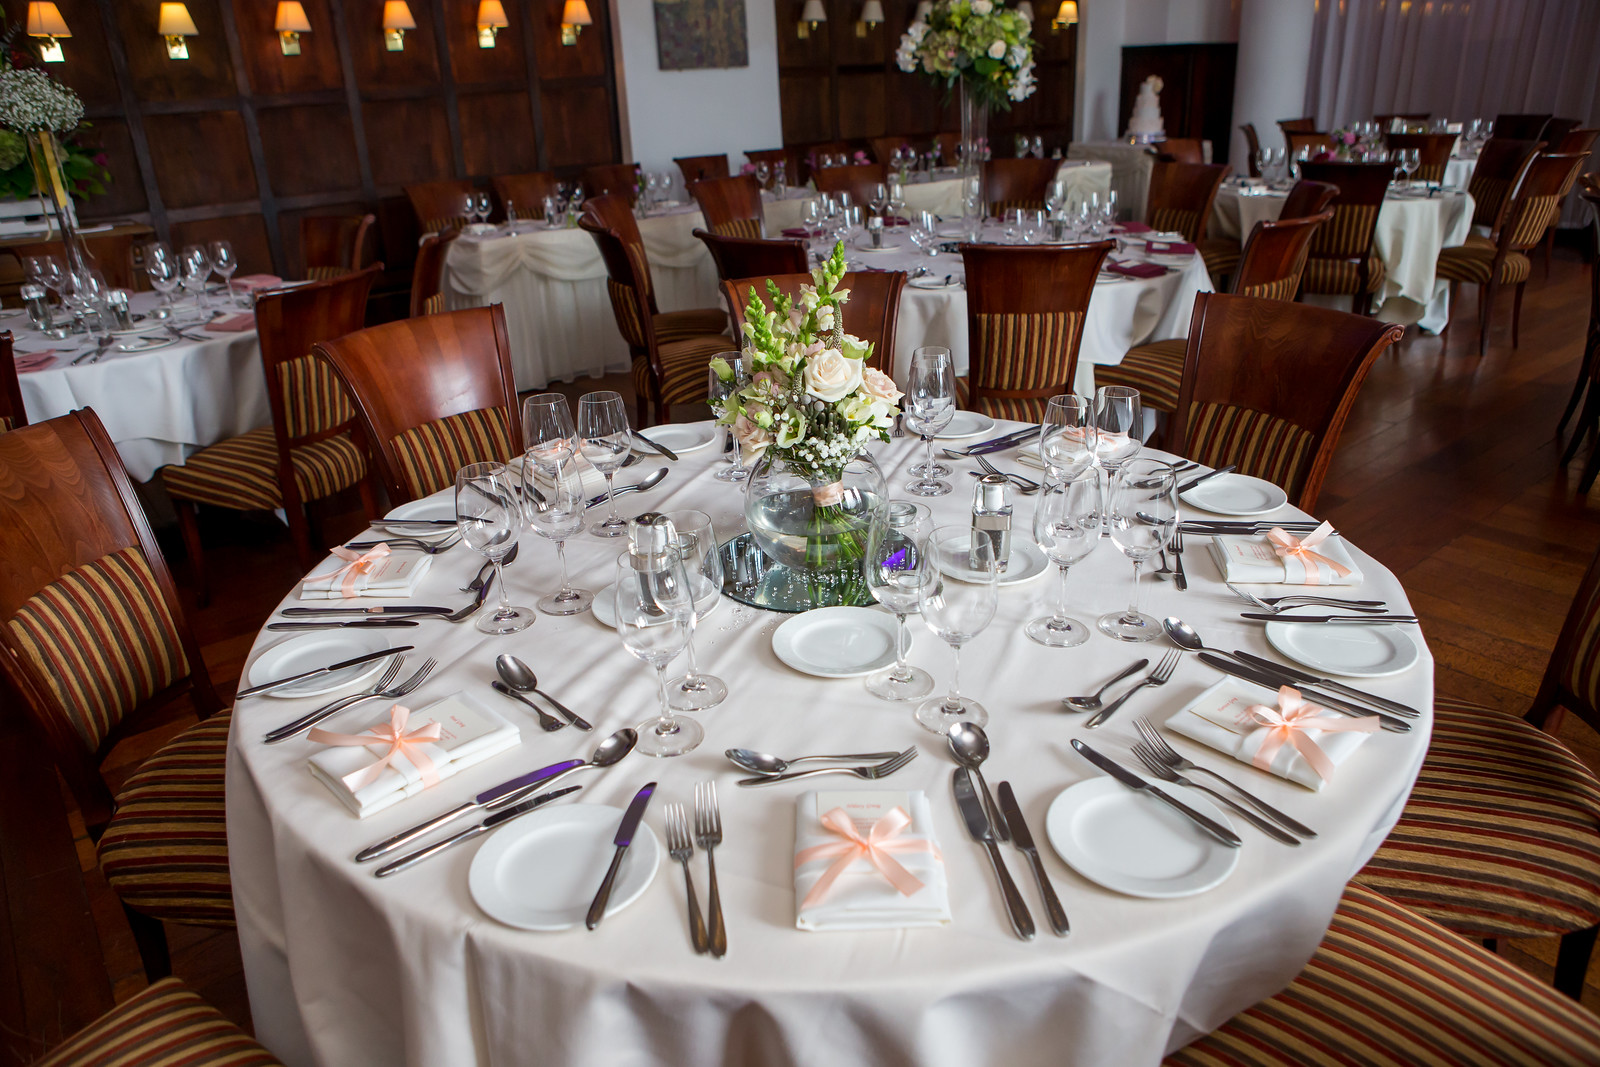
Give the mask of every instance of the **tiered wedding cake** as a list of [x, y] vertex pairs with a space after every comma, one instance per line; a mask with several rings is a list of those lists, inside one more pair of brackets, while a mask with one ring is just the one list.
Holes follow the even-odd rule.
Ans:
[[1136, 98], [1128, 128], [1128, 138], [1139, 143], [1150, 143], [1164, 140], [1164, 124], [1161, 114], [1158, 95], [1164, 84], [1160, 77], [1152, 75], [1143, 82]]

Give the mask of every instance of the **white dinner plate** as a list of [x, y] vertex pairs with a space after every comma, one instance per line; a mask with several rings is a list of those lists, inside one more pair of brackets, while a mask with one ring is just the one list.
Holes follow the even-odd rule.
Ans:
[[146, 321], [123, 329], [115, 329], [110, 332], [114, 337], [133, 337], [152, 332], [165, 331], [164, 323], [157, 321]]
[[958, 410], [944, 430], [936, 435], [935, 440], [961, 439], [980, 436], [989, 432], [995, 427], [995, 420], [978, 412]]
[[135, 354], [161, 349], [172, 346], [178, 343], [178, 339], [174, 338], [170, 336], [153, 337], [133, 336], [113, 344], [110, 349], [120, 353]]
[[[1047, 811], [1045, 833], [1058, 855], [1079, 874], [1111, 890], [1138, 897], [1164, 900], [1207, 892], [1227, 879], [1238, 864], [1241, 849], [1221, 845], [1181, 814], [1153, 796], [1131, 790], [1109, 777], [1099, 776], [1075, 784], [1058, 795]], [[1168, 786], [1186, 805], [1230, 828], [1232, 824], [1217, 807], [1191, 789]]]
[[906, 245], [902, 242], [892, 241], [886, 234], [883, 240], [882, 247], [874, 248], [869, 235], [863, 234], [851, 241], [851, 251], [868, 254], [898, 253], [906, 251]]
[[[480, 908], [493, 919], [512, 927], [537, 931], [561, 931], [581, 925], [616, 851], [612, 842], [624, 813], [621, 809], [603, 805], [575, 804], [538, 808], [494, 833], [475, 855], [469, 869], [469, 891]], [[641, 821], [619, 868], [605, 913], [608, 917], [637, 900], [653, 880], [661, 859], [660, 842], [648, 825]]]
[[[255, 686], [390, 647], [390, 641], [382, 634], [356, 629], [338, 629], [321, 632], [313, 632], [290, 638], [266, 649], [252, 664], [247, 679], [247, 686]], [[270, 691], [262, 695], [281, 698], [300, 698], [324, 695], [355, 686], [372, 678], [389, 665], [390, 659], [380, 658], [336, 672], [320, 675]]]
[[1214, 514], [1233, 516], [1255, 516], [1274, 511], [1288, 503], [1287, 495], [1280, 487], [1266, 480], [1233, 473], [1213, 478], [1181, 494], [1180, 499], [1186, 504]]
[[[717, 440], [719, 428], [712, 422], [655, 425], [648, 428], [648, 438], [678, 454], [693, 452], [709, 446]], [[634, 450], [645, 455], [659, 455], [649, 450], [649, 444], [636, 446]]]
[[928, 290], [944, 290], [961, 288], [964, 284], [964, 280], [952, 277], [950, 281], [946, 283], [944, 275], [927, 275], [910, 280], [907, 284], [914, 288]]
[[383, 517], [387, 520], [393, 521], [412, 520], [447, 520], [452, 522], [456, 520], [454, 493], [436, 497], [426, 497], [406, 503], [392, 510]]
[[844, 678], [868, 675], [891, 666], [895, 661], [895, 634], [899, 623], [886, 611], [856, 606], [836, 606], [811, 610], [792, 616], [777, 628], [772, 637], [773, 648], [780, 660], [797, 671], [823, 678]]
[[[1029, 539], [1020, 538], [1014, 529], [1007, 569], [998, 577], [998, 584], [1002, 586], [1015, 585], [1029, 581], [1044, 573], [1049, 568], [1049, 562], [1041, 549]], [[963, 581], [978, 581], [978, 572], [969, 568], [941, 567], [941, 571], [950, 577]], [[950, 542], [951, 550], [957, 552], [965, 551], [969, 543], [968, 539], [956, 538]]]
[[[591, 605], [590, 612], [597, 622], [609, 629], [615, 629], [615, 584], [612, 583], [595, 592]], [[713, 589], [709, 579], [696, 575], [696, 605], [703, 605], [707, 599], [711, 599], [710, 606], [701, 608], [698, 615], [697, 623], [713, 614], [721, 601], [720, 591]], [[716, 594], [713, 600], [712, 593]]]
[[1265, 637], [1276, 650], [1290, 659], [1319, 672], [1354, 677], [1381, 677], [1401, 673], [1413, 666], [1421, 658], [1417, 645], [1405, 626], [1293, 624], [1286, 615], [1265, 625]]

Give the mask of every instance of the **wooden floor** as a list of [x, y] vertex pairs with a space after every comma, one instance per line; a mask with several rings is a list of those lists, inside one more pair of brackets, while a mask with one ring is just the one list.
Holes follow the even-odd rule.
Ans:
[[[1504, 298], [1487, 357], [1476, 356], [1475, 297], [1469, 290], [1457, 312], [1457, 326], [1443, 339], [1410, 332], [1402, 343], [1378, 360], [1355, 407], [1319, 507], [1347, 535], [1398, 574], [1407, 587], [1437, 661], [1437, 692], [1519, 712], [1534, 693], [1573, 591], [1600, 539], [1600, 491], [1579, 499], [1574, 486], [1587, 449], [1565, 470], [1553, 430], [1576, 373], [1588, 307], [1588, 271], [1574, 252], [1558, 249], [1553, 276], [1547, 283], [1537, 269], [1525, 301], [1520, 349], [1509, 348], [1510, 299]], [[194, 617], [209, 668], [221, 692], [231, 693], [256, 631], [300, 571], [283, 530], [269, 521], [218, 515], [205, 522], [215, 587], [228, 592]], [[0, 969], [11, 963], [22, 975], [29, 1020], [54, 1019], [61, 1028], [86, 1013], [84, 983], [67, 979], [50, 954], [80, 951], [31, 930], [25, 909], [10, 905], [0, 926]], [[247, 1006], [233, 933], [171, 929], [175, 969], [234, 1019], [247, 1023]], [[119, 909], [95, 870], [92, 851], [78, 830], [77, 854], [100, 943], [82, 949], [102, 956], [118, 998], [140, 989], [143, 979]], [[1548, 981], [1557, 942], [1547, 939], [1501, 946], [1505, 955]], [[1591, 766], [1600, 769], [1600, 736], [1569, 715], [1561, 735]], [[353, 500], [340, 502], [324, 519], [328, 539], [354, 532], [361, 522]], [[160, 739], [150, 737], [113, 754], [113, 768], [133, 767]], [[563, 387], [572, 394], [609, 386], [632, 396], [625, 375]], [[1583, 1000], [1600, 1011], [1600, 957], [1597, 953]], [[0, 840], [0, 887], [13, 899], [18, 893]], [[26, 1048], [28, 1035], [11, 1034], [3, 1045]], [[180, 558], [175, 538], [166, 541], [173, 559]]]

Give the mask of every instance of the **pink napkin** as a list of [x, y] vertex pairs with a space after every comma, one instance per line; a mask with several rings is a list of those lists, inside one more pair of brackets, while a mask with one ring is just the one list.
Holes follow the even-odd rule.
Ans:
[[1196, 245], [1186, 242], [1158, 241], [1150, 241], [1146, 243], [1146, 252], [1153, 255], [1193, 255], [1196, 251]]
[[902, 227], [911, 225], [910, 220], [899, 216], [884, 216], [884, 223], [886, 227]]
[[812, 231], [802, 227], [785, 228], [781, 231], [782, 237], [806, 239], [820, 234], [821, 230]]
[[1131, 261], [1110, 261], [1104, 269], [1108, 272], [1136, 278], [1151, 278], [1163, 276], [1167, 272], [1167, 268], [1159, 264]]
[[237, 277], [231, 280], [233, 287], [247, 292], [262, 289], [274, 288], [283, 284], [283, 278], [269, 274], [252, 274]]
[[1112, 232], [1122, 234], [1137, 234], [1150, 232], [1152, 227], [1141, 222], [1134, 221], [1130, 221], [1118, 225], [1113, 228]]
[[255, 328], [255, 318], [253, 313], [243, 313], [231, 317], [214, 320], [206, 324], [205, 329], [215, 332], [244, 332]]
[[14, 360], [18, 373], [24, 373], [44, 369], [53, 365], [55, 361], [56, 348], [32, 352], [14, 351]]

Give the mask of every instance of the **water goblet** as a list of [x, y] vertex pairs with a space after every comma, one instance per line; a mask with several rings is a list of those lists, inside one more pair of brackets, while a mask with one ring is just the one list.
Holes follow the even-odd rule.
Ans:
[[25, 282], [19, 289], [19, 295], [28, 314], [31, 325], [35, 330], [50, 336], [54, 328], [52, 322], [48, 298], [44, 286], [35, 282]]
[[582, 531], [586, 520], [586, 503], [580, 474], [570, 453], [564, 463], [558, 465], [548, 488], [542, 491], [543, 502], [535, 495], [537, 473], [548, 458], [548, 453], [541, 454], [533, 447], [524, 452], [522, 473], [527, 519], [534, 532], [557, 545], [560, 572], [560, 586], [557, 592], [545, 595], [536, 604], [538, 610], [548, 615], [563, 616], [577, 614], [589, 609], [593, 600], [593, 592], [570, 587], [565, 550], [565, 541]]
[[523, 510], [516, 495], [513, 478], [505, 465], [498, 463], [473, 463], [457, 471], [455, 486], [456, 521], [464, 543], [494, 564], [494, 579], [500, 589], [499, 606], [492, 612], [479, 612], [475, 627], [482, 633], [499, 635], [519, 632], [533, 623], [537, 617], [530, 608], [511, 606], [502, 571], [503, 558], [516, 546], [523, 519]]
[[1045, 159], [1045, 149], [1042, 135], [1034, 135], [1032, 143], [1032, 152], [1035, 157], [1041, 159]]
[[[713, 414], [719, 422], [727, 415], [727, 399], [749, 383], [749, 371], [740, 352], [722, 352], [715, 358], [725, 364], [729, 377], [723, 377], [720, 366], [714, 362], [708, 370], [708, 402]], [[724, 426], [727, 435], [725, 451], [733, 453], [730, 465], [719, 468], [713, 475], [716, 480], [732, 482], [745, 480], [749, 473], [743, 463], [743, 453], [731, 426]]]
[[1046, 482], [1059, 483], [1071, 480], [1094, 466], [1096, 454], [1096, 433], [1092, 407], [1086, 399], [1072, 394], [1063, 394], [1049, 399], [1041, 427], [1039, 453], [1046, 472]]
[[920, 724], [937, 734], [946, 734], [955, 723], [965, 722], [980, 726], [987, 724], [988, 712], [976, 701], [959, 693], [959, 657], [961, 648], [986, 629], [997, 611], [999, 569], [992, 542], [986, 539], [973, 540], [971, 530], [965, 526], [938, 526], [930, 532], [918, 565], [926, 575], [918, 587], [919, 609], [927, 628], [952, 648], [952, 679], [947, 695], [931, 698], [918, 707], [915, 717]]
[[626, 552], [619, 558], [614, 587], [616, 628], [627, 651], [653, 668], [658, 687], [659, 715], [638, 725], [637, 751], [650, 756], [672, 757], [695, 749], [704, 737], [704, 729], [693, 720], [676, 718], [671, 703], [665, 668], [687, 645], [690, 622], [694, 612], [692, 597], [676, 551], [645, 559]]
[[1072, 647], [1087, 642], [1090, 631], [1085, 624], [1067, 615], [1067, 583], [1069, 568], [1089, 555], [1098, 544], [1103, 523], [1102, 500], [1098, 476], [1093, 470], [1084, 469], [1075, 477], [1062, 483], [1048, 485], [1038, 498], [1032, 531], [1035, 542], [1059, 570], [1058, 605], [1053, 614], [1032, 619], [1024, 627], [1029, 639], [1048, 647]]
[[619, 393], [609, 390], [586, 393], [580, 397], [577, 426], [580, 453], [607, 479], [608, 517], [590, 528], [591, 533], [604, 537], [621, 536], [627, 532], [627, 522], [618, 516], [615, 503], [614, 477], [631, 451], [631, 432], [623, 399]]
[[720, 552], [711, 518], [703, 512], [692, 510], [678, 510], [665, 513], [676, 531], [677, 551], [693, 601], [693, 611], [689, 620], [686, 647], [686, 675], [669, 682], [669, 702], [676, 710], [689, 711], [704, 710], [720, 704], [728, 695], [727, 684], [718, 678], [698, 670], [694, 645], [694, 636], [697, 625], [720, 601], [723, 576]]
[[1037, 244], [1040, 238], [1044, 223], [1043, 213], [1035, 209], [1025, 209], [1020, 212], [1019, 231], [1022, 243], [1029, 245]]
[[1003, 239], [1005, 244], [1016, 244], [1022, 229], [1022, 219], [1025, 212], [1020, 208], [1005, 209], [1003, 220]]
[[231, 285], [231, 278], [237, 272], [239, 264], [230, 241], [222, 239], [209, 242], [208, 251], [214, 272], [222, 277], [227, 291], [227, 301], [230, 306], [236, 306], [236, 300]]
[[[551, 479], [555, 479], [577, 452], [577, 435], [567, 398], [559, 392], [544, 392], [531, 395], [524, 400], [522, 412], [523, 444], [526, 451], [525, 462], [531, 458], [538, 469]], [[532, 476], [525, 471], [525, 478]]]
[[1134, 565], [1134, 581], [1129, 608], [1123, 612], [1109, 612], [1098, 620], [1098, 628], [1107, 635], [1124, 641], [1139, 642], [1152, 640], [1163, 632], [1160, 621], [1138, 610], [1139, 580], [1143, 563], [1167, 547], [1179, 522], [1175, 472], [1169, 464], [1148, 458], [1130, 460], [1114, 479], [1106, 510], [1109, 515], [1112, 542]]
[[182, 288], [194, 295], [198, 309], [203, 311], [208, 307], [204, 290], [212, 268], [209, 256], [204, 247], [197, 244], [184, 246], [179, 259], [182, 275]]
[[882, 699], [894, 701], [917, 699], [931, 693], [935, 683], [930, 673], [905, 663], [910, 639], [905, 619], [920, 610], [919, 591], [927, 573], [919, 566], [927, 536], [931, 529], [931, 514], [927, 506], [907, 501], [892, 501], [872, 520], [862, 564], [865, 586], [878, 602], [896, 615], [895, 666], [866, 678], [867, 692]]
[[160, 294], [161, 303], [152, 313], [154, 318], [163, 319], [173, 316], [172, 295], [181, 286], [182, 271], [169, 246], [162, 242], [154, 242], [145, 248], [145, 269], [153, 288]]
[[933, 438], [948, 426], [955, 413], [954, 373], [949, 349], [925, 346], [914, 351], [904, 419], [906, 427], [919, 434], [925, 445], [926, 459], [908, 470], [918, 478], [907, 485], [907, 491], [919, 496], [937, 496], [951, 493], [953, 486], [939, 479], [952, 473], [950, 468], [934, 460]]
[[1113, 474], [1138, 453], [1142, 447], [1140, 434], [1142, 418], [1141, 399], [1138, 389], [1125, 386], [1106, 386], [1097, 389], [1095, 398], [1094, 425], [1096, 429], [1095, 452], [1097, 461], [1102, 468]]
[[486, 223], [492, 214], [493, 206], [490, 194], [486, 191], [480, 191], [475, 194], [474, 200], [476, 217], [479, 223]]
[[757, 163], [755, 169], [755, 175], [762, 189], [768, 189], [770, 174], [770, 168], [767, 162], [763, 161]]
[[889, 200], [889, 191], [887, 183], [875, 183], [869, 202], [870, 209], [874, 215], [882, 216]]

